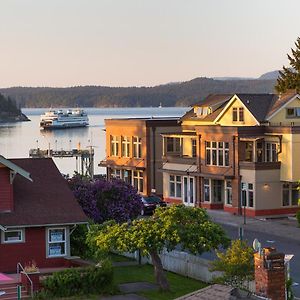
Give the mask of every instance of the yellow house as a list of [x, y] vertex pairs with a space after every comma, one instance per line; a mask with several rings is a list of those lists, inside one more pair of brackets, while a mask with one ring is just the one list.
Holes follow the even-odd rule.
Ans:
[[205, 99], [196, 104], [180, 120], [182, 133], [163, 133], [163, 193], [166, 200], [171, 202], [204, 207], [211, 209], [222, 209], [234, 213], [240, 213], [245, 210], [248, 215], [269, 215], [294, 213], [297, 209], [298, 197], [297, 182], [300, 178], [300, 96], [292, 90], [283, 95], [267, 94], [228, 94], [210, 95]]

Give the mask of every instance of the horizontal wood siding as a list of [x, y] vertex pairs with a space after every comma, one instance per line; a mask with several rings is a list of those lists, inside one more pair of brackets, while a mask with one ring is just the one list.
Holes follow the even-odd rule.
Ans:
[[68, 261], [63, 258], [46, 258], [46, 238], [45, 233], [46, 229], [43, 227], [39, 227], [35, 228], [25, 228], [25, 242], [21, 243], [4, 244], [1, 240], [0, 249], [0, 272], [16, 272], [16, 266], [19, 261], [23, 266], [24, 266], [33, 260], [37, 263], [38, 267], [42, 268], [55, 267], [59, 267], [68, 266]]

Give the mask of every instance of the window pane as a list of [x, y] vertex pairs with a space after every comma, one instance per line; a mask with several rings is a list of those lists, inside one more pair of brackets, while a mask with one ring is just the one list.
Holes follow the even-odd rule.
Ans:
[[49, 232], [49, 242], [52, 242], [65, 241], [65, 230], [63, 229], [50, 229]]
[[53, 243], [49, 244], [49, 256], [59, 256], [67, 254], [66, 253], [65, 248], [65, 244], [64, 242], [62, 243]]
[[170, 181], [173, 181], [174, 183], [175, 177], [174, 175], [170, 175]]
[[206, 152], [206, 164], [209, 165], [211, 164], [211, 154], [210, 149], [207, 149]]
[[282, 197], [282, 202], [283, 206], [289, 206], [289, 189], [284, 188], [285, 185], [286, 187], [285, 183], [283, 186]]
[[237, 108], [233, 108], [232, 113], [232, 119], [235, 123], [238, 119], [237, 116]]
[[239, 121], [242, 122], [244, 121], [244, 108], [242, 107], [240, 108], [239, 109]]
[[18, 230], [19, 231], [16, 231], [4, 232], [4, 239], [7, 243], [8, 242], [22, 241], [22, 232]]
[[254, 204], [253, 191], [250, 191], [249, 189], [248, 194], [248, 201], [249, 201], [248, 205], [249, 207], [253, 207]]
[[297, 185], [293, 185], [292, 188], [292, 205], [294, 206], [298, 205], [299, 196], [299, 192], [297, 188]]
[[229, 150], [225, 150], [225, 166], [229, 166]]
[[224, 162], [223, 155], [223, 150], [218, 150], [219, 155], [218, 160], [219, 158], [218, 165], [223, 166]]
[[170, 182], [170, 195], [171, 197], [175, 197], [175, 183], [174, 182]]
[[213, 149], [212, 152], [212, 165], [217, 165], [217, 150]]

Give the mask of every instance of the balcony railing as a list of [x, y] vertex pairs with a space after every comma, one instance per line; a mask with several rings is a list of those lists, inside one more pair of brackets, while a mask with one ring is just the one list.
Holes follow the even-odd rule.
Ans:
[[187, 155], [183, 155], [179, 153], [166, 153], [163, 157], [163, 161], [166, 162], [174, 163], [187, 164], [196, 164], [197, 159], [194, 157]]

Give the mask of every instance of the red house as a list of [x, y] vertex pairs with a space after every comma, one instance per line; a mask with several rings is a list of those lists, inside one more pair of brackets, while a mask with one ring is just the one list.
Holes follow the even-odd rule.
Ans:
[[59, 267], [68, 265], [66, 258], [70, 257], [70, 235], [77, 224], [87, 224], [87, 218], [71, 192], [66, 181], [61, 175], [52, 159], [34, 159], [30, 158], [22, 159], [6, 159], [0, 155], [0, 231], [1, 235], [0, 252], [0, 272], [16, 272], [16, 264], [20, 262], [23, 266], [30, 261], [34, 260], [40, 268], [51, 267]]

